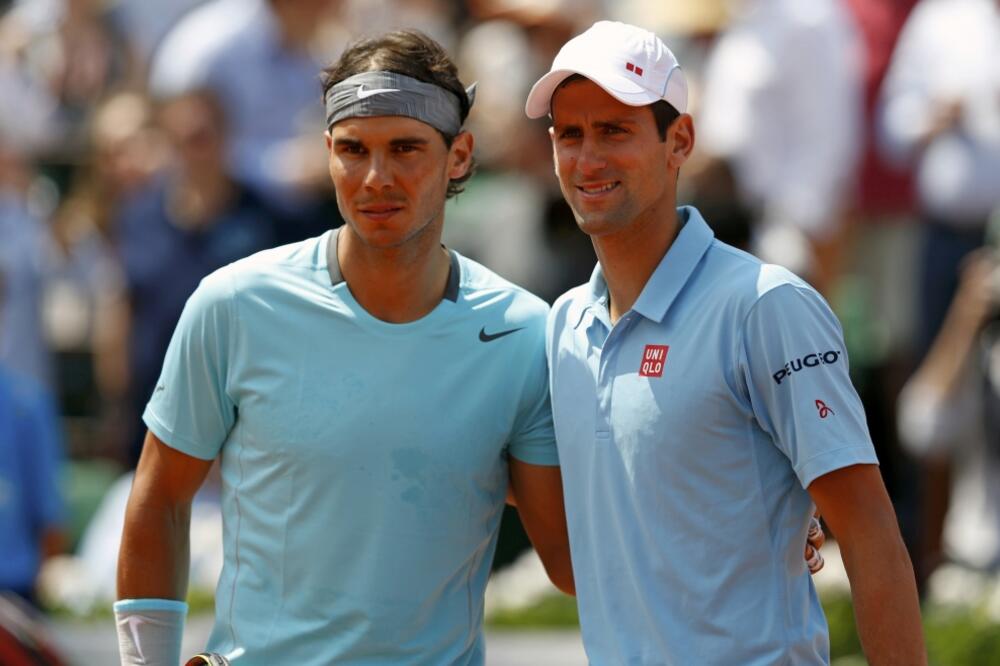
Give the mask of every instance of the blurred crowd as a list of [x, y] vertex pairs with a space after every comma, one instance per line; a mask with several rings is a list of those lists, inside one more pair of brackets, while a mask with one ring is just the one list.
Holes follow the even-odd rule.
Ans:
[[[446, 243], [549, 300], [588, 278], [596, 257], [558, 191], [545, 121], [527, 121], [522, 109], [528, 90], [566, 40], [602, 17], [654, 29], [673, 48], [689, 77], [697, 137], [696, 156], [681, 174], [680, 201], [698, 205], [719, 238], [800, 273], [826, 296], [844, 324], [851, 369], [921, 583], [945, 560], [996, 573], [1000, 562], [1000, 0], [156, 0], [0, 0], [0, 535], [0, 587], [32, 600], [40, 561], [56, 552], [81, 548], [81, 527], [70, 528], [88, 463], [110, 461], [125, 473], [136, 464], [144, 430], [140, 418], [183, 304], [203, 276], [225, 264], [270, 246], [307, 238], [342, 223], [327, 173], [319, 70], [355, 38], [400, 27], [416, 27], [443, 43], [458, 60], [463, 81], [480, 83], [468, 127], [475, 134], [478, 172], [447, 211]], [[111, 517], [96, 561], [112, 568], [121, 518]]]

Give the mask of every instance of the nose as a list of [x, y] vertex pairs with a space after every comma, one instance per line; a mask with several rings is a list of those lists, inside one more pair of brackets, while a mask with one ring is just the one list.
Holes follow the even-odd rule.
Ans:
[[365, 175], [364, 186], [370, 190], [380, 190], [385, 189], [391, 186], [393, 178], [390, 170], [390, 166], [387, 159], [374, 152], [371, 155], [367, 171]]
[[599, 172], [606, 167], [607, 163], [602, 151], [596, 139], [592, 136], [584, 136], [577, 157], [577, 169], [584, 175], [589, 175]]

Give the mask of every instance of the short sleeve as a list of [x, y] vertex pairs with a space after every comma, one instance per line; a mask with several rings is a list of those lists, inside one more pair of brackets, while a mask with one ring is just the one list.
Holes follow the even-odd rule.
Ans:
[[508, 450], [511, 455], [521, 461], [531, 464], [549, 466], [559, 466], [555, 437], [548, 381], [548, 365], [546, 361], [545, 344], [542, 327], [539, 326], [537, 338], [530, 361], [531, 366], [523, 390], [518, 412]]
[[215, 459], [235, 422], [237, 406], [228, 392], [230, 337], [234, 324], [234, 297], [231, 282], [223, 269], [203, 280], [186, 304], [167, 350], [160, 377], [143, 415], [144, 420], [150, 431], [166, 444], [188, 455], [207, 460]]
[[823, 299], [810, 287], [784, 283], [764, 293], [751, 309], [744, 324], [741, 354], [743, 375], [754, 415], [762, 428], [771, 435], [775, 444], [790, 461], [802, 486], [806, 487], [819, 476], [855, 464], [878, 464], [860, 399], [850, 380], [847, 355], [839, 322]]

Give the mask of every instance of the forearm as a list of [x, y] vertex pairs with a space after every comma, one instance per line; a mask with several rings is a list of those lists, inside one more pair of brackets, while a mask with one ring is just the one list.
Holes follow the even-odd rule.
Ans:
[[971, 324], [963, 319], [959, 313], [951, 312], [946, 319], [942, 329], [921, 366], [916, 372], [912, 381], [933, 391], [936, 396], [951, 396], [964, 377], [968, 362], [973, 350], [979, 327], [975, 323]]
[[857, 545], [841, 544], [841, 550], [850, 581], [857, 628], [866, 657], [872, 666], [913, 666], [927, 663], [917, 591], [912, 566], [903, 542], [895, 530], [881, 538]]
[[186, 596], [190, 555], [189, 541], [190, 505], [171, 506], [165, 502], [134, 496], [137, 489], [133, 489], [133, 497], [130, 501], [127, 509], [118, 563], [117, 577], [118, 599], [137, 599], [150, 598], [183, 600]]
[[551, 544], [544, 546], [533, 542], [549, 578], [553, 585], [562, 592], [568, 595], [575, 596], [575, 585], [569, 548], [568, 543]]
[[517, 509], [526, 532], [541, 560], [551, 582], [561, 591], [575, 596], [575, 590], [565, 512], [563, 502], [561, 475], [559, 468], [532, 465], [511, 459], [511, 481], [509, 495]]

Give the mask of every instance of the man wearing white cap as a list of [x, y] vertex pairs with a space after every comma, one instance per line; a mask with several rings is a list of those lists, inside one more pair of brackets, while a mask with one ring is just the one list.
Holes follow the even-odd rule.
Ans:
[[547, 339], [553, 407], [583, 637], [591, 664], [826, 664], [830, 659], [827, 627], [800, 548], [816, 506], [840, 541], [864, 650], [872, 664], [918, 664], [926, 662], [913, 572], [881, 479], [860, 401], [850, 382], [840, 325], [821, 296], [794, 274], [717, 241], [696, 208], [676, 206], [677, 173], [693, 149], [695, 133], [687, 108], [686, 79], [671, 51], [653, 33], [621, 23], [600, 22], [566, 44], [528, 96], [526, 111], [530, 117], [550, 116], [556, 176], [582, 230], [591, 236], [599, 262], [589, 283], [564, 294], [551, 309]]

